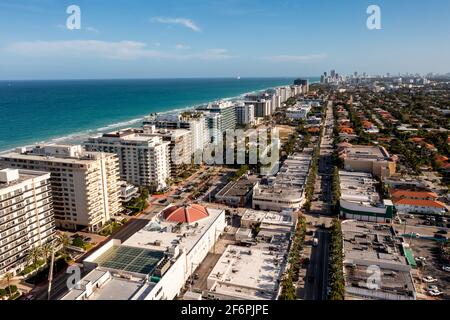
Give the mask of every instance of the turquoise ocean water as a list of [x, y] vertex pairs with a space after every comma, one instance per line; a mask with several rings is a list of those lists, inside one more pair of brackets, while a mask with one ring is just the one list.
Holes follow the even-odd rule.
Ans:
[[[160, 79], [138, 80], [82, 80], [60, 81], [0, 81], [0, 151], [31, 144], [46, 142], [81, 142], [90, 134], [126, 127], [139, 125], [143, 117], [151, 113], [187, 108], [219, 99], [237, 97], [246, 93], [292, 83], [294, 78], [243, 78], [239, 79]], [[317, 82], [317, 78], [308, 78], [312, 82]]]

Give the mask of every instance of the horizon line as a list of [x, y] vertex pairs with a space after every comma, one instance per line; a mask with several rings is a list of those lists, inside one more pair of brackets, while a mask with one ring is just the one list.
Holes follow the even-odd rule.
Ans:
[[193, 76], [185, 77], [133, 77], [101, 78], [53, 78], [15, 79], [0, 79], [0, 82], [11, 82], [15, 81], [19, 82], [30, 81], [87, 81], [110, 80], [178, 80], [187, 79], [185, 80], [194, 79], [234, 79], [238, 80], [247, 79], [280, 79], [303, 78], [320, 78], [320, 74], [319, 76], [227, 76], [205, 77], [201, 76], [197, 77]]

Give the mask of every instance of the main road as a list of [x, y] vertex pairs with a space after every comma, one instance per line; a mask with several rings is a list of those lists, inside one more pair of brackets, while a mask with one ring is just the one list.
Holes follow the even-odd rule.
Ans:
[[315, 192], [316, 200], [312, 202], [311, 211], [313, 216], [307, 218], [317, 226], [314, 236], [317, 240], [317, 245], [312, 247], [310, 257], [310, 262], [306, 274], [304, 295], [303, 299], [308, 300], [327, 300], [328, 275], [329, 247], [330, 236], [328, 231], [321, 228], [319, 221], [325, 221], [325, 224], [329, 225], [332, 219], [332, 213], [331, 209], [332, 201], [332, 179], [333, 167], [332, 162], [333, 144], [333, 126], [334, 122], [332, 102], [330, 101], [327, 106], [326, 116], [324, 128], [325, 128], [323, 136], [320, 142], [320, 151], [318, 175], [315, 187]]

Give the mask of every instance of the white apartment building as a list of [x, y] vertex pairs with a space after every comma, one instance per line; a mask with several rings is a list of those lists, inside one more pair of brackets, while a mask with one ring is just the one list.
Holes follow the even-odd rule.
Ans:
[[47, 172], [51, 172], [51, 187], [56, 226], [64, 229], [77, 230], [87, 228], [92, 232], [97, 232], [109, 221], [111, 217], [121, 211], [120, 190], [119, 161], [114, 153], [85, 152], [80, 145], [47, 145], [30, 148], [20, 148], [15, 152], [0, 156], [0, 164], [13, 169], [27, 169]]
[[286, 113], [286, 117], [290, 119], [291, 119], [300, 120], [298, 119], [306, 120], [307, 117], [311, 110], [311, 105], [297, 105], [293, 107], [287, 109]]
[[163, 141], [163, 137], [143, 134], [142, 131], [131, 129], [125, 129], [123, 130], [104, 134], [101, 136], [91, 138], [84, 143], [86, 150], [100, 152], [107, 152], [116, 154], [119, 159], [121, 179], [137, 186], [145, 186], [157, 191], [167, 188], [167, 182], [170, 177], [170, 161], [169, 146], [170, 142]]
[[55, 229], [50, 182], [50, 173], [26, 170], [8, 169], [0, 170], [0, 278], [5, 274], [9, 272], [15, 275], [21, 272], [27, 265], [27, 254], [32, 248], [40, 247], [53, 240]]
[[192, 137], [192, 144], [194, 152], [203, 152], [204, 147], [208, 144], [209, 132], [205, 118], [202, 112], [193, 112], [185, 111], [187, 112], [168, 114], [163, 114], [152, 117], [147, 118], [143, 123], [144, 126], [149, 125], [153, 125], [157, 128], [168, 129], [186, 129], [191, 131]]
[[192, 134], [191, 130], [185, 129], [168, 129], [162, 128], [158, 129], [153, 125], [151, 126], [144, 126], [143, 132], [145, 135], [152, 136], [161, 137], [165, 141], [169, 142], [169, 147], [171, 175], [176, 177], [180, 172], [180, 170], [183, 170], [183, 165], [188, 165], [192, 163], [192, 158], [194, 151], [193, 147]]
[[198, 107], [197, 110], [204, 112], [206, 114], [219, 114], [221, 119], [220, 126], [218, 130], [222, 133], [229, 129], [235, 129], [236, 125], [235, 108], [235, 104], [230, 101], [218, 101], [209, 104], [205, 106]]
[[242, 125], [253, 125], [255, 124], [254, 105], [250, 104], [240, 103], [238, 104], [237, 104], [235, 109], [236, 115], [236, 120], [237, 124]]
[[259, 118], [263, 118], [272, 114], [272, 111], [271, 100], [261, 99], [256, 100], [258, 101], [246, 101], [245, 104], [248, 105], [253, 105], [254, 107], [254, 117]]

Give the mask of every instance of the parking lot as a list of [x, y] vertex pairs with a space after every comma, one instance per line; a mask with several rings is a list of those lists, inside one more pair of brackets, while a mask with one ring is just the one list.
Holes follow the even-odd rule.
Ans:
[[413, 234], [419, 237], [448, 237], [449, 226], [450, 228], [449, 218], [427, 216], [417, 215], [408, 215], [400, 214], [399, 216], [401, 221], [396, 219], [394, 222], [394, 226], [397, 231], [400, 235], [407, 234]]
[[[411, 244], [416, 261], [421, 259], [419, 258], [425, 258], [425, 265], [418, 267], [418, 275], [415, 280], [419, 299], [442, 299], [446, 300], [450, 299], [450, 272], [447, 272], [442, 269], [443, 264], [439, 261], [439, 243], [435, 241], [418, 239], [414, 239]], [[427, 288], [431, 286], [437, 286], [438, 291], [442, 292], [442, 295], [438, 297], [431, 297], [427, 292]], [[430, 277], [437, 280], [432, 282], [427, 283], [424, 279], [426, 277]]]

